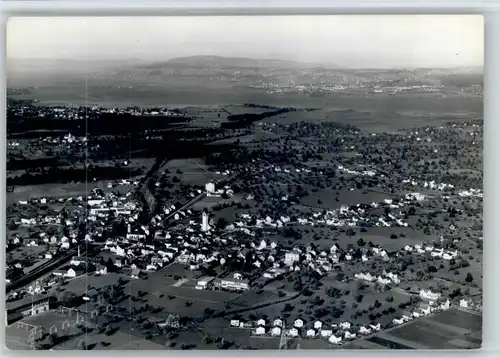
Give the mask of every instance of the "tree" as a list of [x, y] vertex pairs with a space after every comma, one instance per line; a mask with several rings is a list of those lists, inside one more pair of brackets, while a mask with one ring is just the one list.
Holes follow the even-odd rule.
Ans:
[[228, 225], [228, 221], [226, 219], [221, 217], [222, 218], [219, 218], [216, 224], [216, 227], [219, 229], [223, 229]]
[[465, 280], [465, 281], [469, 283], [473, 281], [473, 277], [470, 272], [469, 272], [466, 277]]
[[362, 247], [366, 245], [366, 243], [361, 237], [357, 242], [358, 246]]

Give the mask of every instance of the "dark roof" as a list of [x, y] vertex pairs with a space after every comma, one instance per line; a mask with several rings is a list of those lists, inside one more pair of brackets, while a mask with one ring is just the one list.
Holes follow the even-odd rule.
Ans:
[[6, 304], [6, 310], [9, 311], [14, 311], [39, 302], [50, 298], [52, 296], [50, 296], [46, 294], [40, 294], [38, 295], [29, 295], [19, 300], [8, 302]]

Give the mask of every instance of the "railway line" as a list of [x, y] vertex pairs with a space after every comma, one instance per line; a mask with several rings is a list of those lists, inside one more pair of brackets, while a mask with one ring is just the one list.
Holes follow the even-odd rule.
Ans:
[[14, 290], [22, 287], [34, 281], [43, 275], [49, 272], [58, 266], [69, 260], [77, 253], [79, 248], [81, 253], [86, 251], [86, 244], [81, 244], [78, 246], [76, 246], [68, 250], [62, 255], [54, 258], [48, 261], [44, 264], [38, 267], [27, 274], [22, 276], [16, 280], [10, 283], [6, 287], [6, 294]]

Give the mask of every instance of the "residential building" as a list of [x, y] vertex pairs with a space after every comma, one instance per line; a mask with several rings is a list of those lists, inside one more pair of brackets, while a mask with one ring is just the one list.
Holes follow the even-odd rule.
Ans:
[[299, 253], [293, 252], [286, 252], [285, 255], [284, 263], [288, 266], [294, 265], [292, 264], [300, 260], [300, 256]]
[[304, 326], [304, 321], [301, 319], [296, 319], [294, 322], [294, 327], [301, 328]]
[[282, 331], [282, 328], [277, 326], [276, 326], [271, 329], [271, 335], [274, 336], [280, 336]]
[[[342, 338], [340, 337], [334, 336], [336, 335], [331, 335], [330, 337], [329, 335], [328, 341], [333, 344], [340, 344], [342, 340]], [[348, 332], [347, 332], [345, 333], [350, 333]]]
[[22, 318], [26, 316], [32, 316], [37, 315], [50, 309], [50, 297], [44, 294], [38, 295], [30, 295], [19, 300], [14, 301], [10, 302], [6, 302], [6, 317], [5, 319], [7, 324]]
[[230, 322], [230, 326], [233, 327], [239, 327], [240, 323], [240, 321], [238, 320], [231, 320]]
[[297, 337], [299, 334], [299, 332], [297, 328], [294, 327], [289, 330], [288, 329], [287, 336], [293, 337]]
[[317, 332], [313, 329], [308, 329], [306, 332], [306, 336], [310, 338], [311, 338], [315, 337]]
[[261, 326], [260, 326], [255, 329], [254, 334], [259, 335], [264, 335], [266, 332], [265, 328]]
[[223, 278], [225, 279], [218, 278], [213, 281], [213, 286], [215, 289], [219, 289], [235, 291], [244, 291], [249, 290], [249, 281], [247, 280], [238, 280]]
[[333, 334], [333, 330], [329, 329], [324, 329], [320, 330], [320, 336], [323, 337], [329, 337]]
[[212, 281], [216, 278], [214, 277], [204, 277], [199, 279], [195, 288], [198, 289], [207, 289]]
[[441, 296], [439, 293], [435, 293], [430, 290], [421, 290], [419, 294], [421, 298], [427, 300], [434, 301], [438, 300]]

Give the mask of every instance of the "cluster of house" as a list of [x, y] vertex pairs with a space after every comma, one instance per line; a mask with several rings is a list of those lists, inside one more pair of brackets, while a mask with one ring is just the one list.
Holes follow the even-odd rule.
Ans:
[[399, 325], [417, 318], [423, 317], [439, 311], [448, 310], [451, 306], [450, 299], [442, 300], [441, 294], [433, 292], [430, 290], [421, 290], [419, 294], [420, 298], [423, 300], [417, 308], [412, 311], [407, 310], [402, 313], [402, 316], [393, 319], [392, 323], [395, 325]]
[[471, 189], [458, 192], [458, 195], [462, 197], [478, 197], [482, 198], [483, 196], [483, 192], [479, 189], [475, 189], [471, 188]]
[[[371, 170], [358, 171], [346, 168], [344, 166], [340, 165], [337, 168], [340, 172], [352, 175], [365, 176], [372, 177], [378, 174], [375, 171]], [[353, 150], [355, 146], [351, 146], [349, 149]]]
[[467, 310], [478, 311], [482, 312], [482, 300], [480, 299], [475, 299], [468, 297], [470, 298], [464, 298], [459, 301], [459, 307], [460, 307]]
[[382, 327], [379, 323], [372, 325], [363, 325], [356, 327], [349, 322], [344, 322], [337, 324], [326, 325], [322, 322], [318, 320], [308, 325], [303, 319], [299, 318], [295, 319], [292, 326], [288, 328], [284, 320], [280, 318], [276, 318], [271, 322], [261, 318], [255, 322], [247, 322], [236, 319], [230, 320], [230, 326], [236, 328], [243, 328], [252, 329], [252, 334], [259, 336], [267, 335], [277, 337], [284, 336], [292, 338], [311, 338], [309, 339], [320, 338], [326, 339], [333, 344], [342, 344], [343, 342], [351, 340], [361, 336], [366, 336], [374, 333], [380, 331]]
[[[406, 227], [409, 225], [403, 219], [404, 214], [400, 212], [396, 214], [389, 213], [386, 217], [381, 216], [376, 218], [369, 216], [364, 216], [368, 207], [375, 208], [382, 206], [387, 206], [391, 208], [400, 208], [406, 205], [408, 201], [403, 199], [398, 203], [395, 204], [392, 199], [386, 199], [381, 203], [373, 203], [369, 206], [361, 204], [356, 205], [353, 209], [343, 205], [337, 210], [326, 210], [322, 212], [304, 213], [302, 217], [299, 217], [293, 220], [288, 216], [283, 215], [278, 218], [271, 218], [269, 215], [264, 218], [256, 218], [249, 214], [240, 214], [240, 219], [227, 228], [243, 231], [248, 231], [248, 227], [264, 228], [262, 227], [281, 228], [288, 224], [311, 225], [324, 225], [342, 227], [354, 227], [358, 226], [362, 223], [375, 226], [396, 227]], [[288, 200], [284, 196], [281, 200]]]
[[401, 282], [401, 281], [398, 277], [398, 275], [391, 272], [388, 272], [384, 270], [382, 274], [377, 276], [372, 274], [368, 272], [366, 273], [361, 272], [354, 275], [355, 278], [369, 282], [376, 282], [384, 285], [393, 284], [397, 284]]
[[450, 260], [456, 258], [458, 255], [458, 250], [445, 250], [443, 247], [439, 248], [432, 244], [422, 245], [417, 244], [412, 246], [407, 244], [404, 248], [405, 251], [413, 253], [424, 254], [428, 254], [432, 257], [436, 257], [441, 258], [445, 260]]
[[242, 274], [238, 273], [234, 273], [232, 277], [217, 278], [213, 277], [205, 277], [198, 279], [195, 289], [209, 289], [218, 290], [233, 291], [240, 292], [250, 290], [249, 281], [244, 278]]

